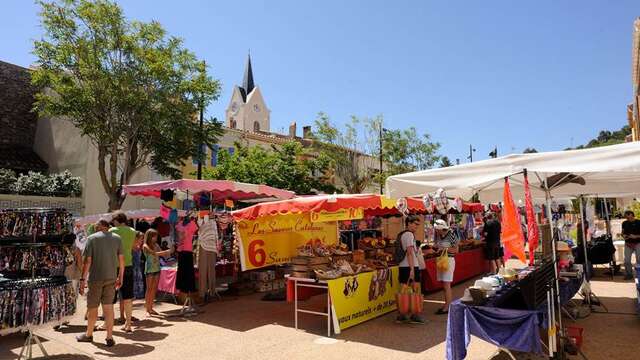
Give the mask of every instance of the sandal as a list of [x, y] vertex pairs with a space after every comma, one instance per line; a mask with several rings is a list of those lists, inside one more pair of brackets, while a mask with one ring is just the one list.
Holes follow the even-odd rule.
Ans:
[[93, 342], [93, 337], [88, 336], [85, 334], [80, 334], [82, 335], [78, 335], [76, 338], [77, 341], [83, 343], [89, 343]]
[[134, 331], [130, 328], [122, 327], [124, 328], [121, 328], [122, 331], [126, 333], [131, 333]]
[[444, 310], [441, 308], [439, 309], [434, 313], [437, 315], [443, 315], [448, 314], [448, 310]]

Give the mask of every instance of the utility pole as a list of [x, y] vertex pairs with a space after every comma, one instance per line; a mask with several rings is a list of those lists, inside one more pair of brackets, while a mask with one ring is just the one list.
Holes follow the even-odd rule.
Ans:
[[[203, 152], [202, 150], [203, 144], [198, 144], [199, 148], [198, 149], [198, 154], [197, 175], [197, 179], [200, 180], [202, 179], [202, 163], [204, 159]], [[202, 97], [200, 100], [200, 111], [199, 124], [200, 136], [202, 137], [203, 132], [204, 118], [203, 120], [204, 106], [204, 100]], [[203, 61], [203, 67], [204, 65], [206, 70], [206, 65]]]
[[470, 162], [473, 162], [473, 154], [476, 150], [470, 143], [469, 148], [469, 155], [468, 160], [469, 158]]
[[383, 193], [383, 133], [384, 131], [383, 126], [382, 119], [380, 119], [379, 128], [379, 157], [380, 185], [380, 195], [384, 194]]

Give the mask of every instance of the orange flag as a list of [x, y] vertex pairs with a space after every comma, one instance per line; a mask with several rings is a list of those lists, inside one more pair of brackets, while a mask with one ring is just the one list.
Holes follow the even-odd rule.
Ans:
[[535, 213], [526, 170], [525, 169], [524, 178], [525, 198], [525, 202], [527, 222], [527, 228], [529, 251], [529, 265], [534, 265], [534, 257], [535, 251], [538, 246], [539, 240], [539, 230], [535, 215]]
[[526, 260], [524, 248], [524, 241], [519, 214], [517, 209], [513, 201], [508, 178], [505, 178], [504, 197], [503, 201], [504, 205], [502, 215], [502, 229], [501, 236], [505, 251], [505, 259], [510, 259], [512, 255], [516, 255], [517, 258], [525, 264]]

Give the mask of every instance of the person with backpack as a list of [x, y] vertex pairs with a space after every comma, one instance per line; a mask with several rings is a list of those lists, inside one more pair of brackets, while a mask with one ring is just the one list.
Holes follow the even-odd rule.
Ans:
[[[405, 220], [405, 225], [406, 229], [398, 234], [398, 238], [396, 242], [396, 247], [395, 258], [399, 265], [399, 282], [401, 286], [404, 285], [411, 287], [415, 284], [420, 284], [421, 278], [421, 273], [419, 257], [423, 256], [419, 248], [416, 244], [415, 233], [420, 225], [420, 217], [413, 215], [409, 215]], [[402, 323], [424, 324], [425, 322], [419, 315], [413, 314], [409, 317], [403, 314], [399, 314], [396, 321]]]

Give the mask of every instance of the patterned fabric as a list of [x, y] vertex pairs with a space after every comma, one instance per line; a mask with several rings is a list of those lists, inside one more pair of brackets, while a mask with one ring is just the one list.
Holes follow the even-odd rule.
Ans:
[[133, 258], [133, 263], [134, 285], [134, 299], [145, 299], [145, 282], [142, 267], [143, 266], [142, 261], [142, 251], [138, 250], [133, 250], [132, 254]]

